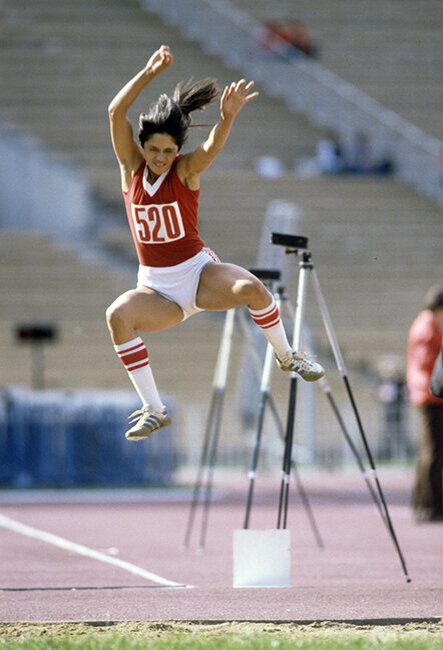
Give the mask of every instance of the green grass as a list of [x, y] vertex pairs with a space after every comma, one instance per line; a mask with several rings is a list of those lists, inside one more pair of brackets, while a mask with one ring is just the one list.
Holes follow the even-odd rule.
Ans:
[[201, 637], [197, 635], [167, 634], [159, 638], [136, 639], [118, 634], [107, 634], [100, 636], [88, 635], [84, 637], [47, 638], [33, 637], [22, 639], [10, 639], [0, 638], [0, 648], [11, 650], [40, 650], [44, 649], [65, 650], [289, 650], [293, 649], [302, 650], [443, 650], [443, 639], [429, 635], [415, 635], [390, 632], [387, 638], [383, 638], [386, 634], [375, 632], [367, 636], [332, 635], [321, 638], [302, 638], [286, 639], [279, 637], [278, 633], [261, 635], [231, 635], [212, 637]]
[[0, 650], [157, 650], [348, 650], [443, 650], [443, 620], [433, 619], [387, 624], [360, 621], [355, 623], [334, 621], [300, 622], [204, 621], [160, 621], [22, 622], [0, 623]]

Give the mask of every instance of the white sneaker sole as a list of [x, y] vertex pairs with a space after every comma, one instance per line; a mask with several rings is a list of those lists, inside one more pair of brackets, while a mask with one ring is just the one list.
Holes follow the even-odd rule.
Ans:
[[136, 426], [126, 432], [125, 436], [127, 440], [132, 441], [136, 441], [148, 438], [153, 433], [158, 430], [166, 427], [171, 424], [171, 419], [168, 415], [164, 420], [161, 420], [154, 415], [151, 415], [150, 418], [152, 417], [159, 421], [159, 426], [154, 427], [149, 430], [147, 426], [144, 425]]

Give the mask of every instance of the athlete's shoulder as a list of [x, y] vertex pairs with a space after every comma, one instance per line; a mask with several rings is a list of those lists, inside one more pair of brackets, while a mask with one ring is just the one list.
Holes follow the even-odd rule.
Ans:
[[176, 175], [178, 175], [177, 170], [178, 165], [181, 159], [182, 161], [183, 159], [184, 154], [177, 154], [177, 155], [171, 166], [170, 171]]
[[126, 198], [130, 194], [131, 190], [134, 191], [134, 189], [142, 183], [144, 169], [146, 165], [146, 160], [141, 160], [140, 164], [133, 174], [127, 190], [122, 189], [123, 194]]
[[[174, 177], [181, 188], [183, 188], [185, 191], [197, 196], [200, 191], [200, 185], [197, 178], [197, 182], [191, 184], [189, 183], [190, 177], [186, 175], [186, 161], [189, 154], [178, 154], [172, 166], [173, 170]], [[192, 184], [195, 184], [195, 187], [192, 187]]]
[[142, 160], [134, 173], [133, 179], [134, 178], [141, 178], [143, 174], [144, 170], [146, 166], [146, 161], [144, 160]]

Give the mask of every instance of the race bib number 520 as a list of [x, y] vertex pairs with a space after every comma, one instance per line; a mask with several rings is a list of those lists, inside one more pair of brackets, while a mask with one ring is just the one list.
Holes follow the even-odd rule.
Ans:
[[148, 205], [139, 205], [131, 204], [132, 215], [135, 230], [138, 241], [142, 243], [157, 244], [162, 244], [177, 240], [185, 236], [185, 232], [183, 222], [178, 203], [176, 201], [170, 204]]

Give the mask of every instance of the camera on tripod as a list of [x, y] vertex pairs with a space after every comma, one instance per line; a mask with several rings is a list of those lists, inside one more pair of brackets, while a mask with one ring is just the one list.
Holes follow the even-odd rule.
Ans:
[[308, 238], [304, 236], [291, 235], [287, 234], [272, 232], [271, 235], [271, 243], [274, 245], [278, 245], [286, 247], [287, 251], [285, 252], [295, 252], [298, 250], [306, 250], [308, 245]]

